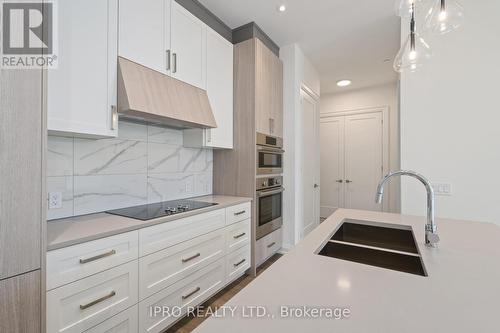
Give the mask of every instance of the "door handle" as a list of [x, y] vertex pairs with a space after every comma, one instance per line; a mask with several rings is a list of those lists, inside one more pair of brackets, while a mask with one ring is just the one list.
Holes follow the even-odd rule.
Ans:
[[172, 54], [173, 60], [173, 73], [177, 73], [177, 54], [175, 53]]
[[341, 179], [335, 181], [338, 183], [343, 183], [343, 180]]
[[348, 180], [346, 180], [346, 183], [352, 183], [354, 181]]
[[168, 72], [171, 68], [171, 50], [167, 50], [166, 53], [166, 69]]
[[318, 184], [314, 184], [314, 188], [318, 188], [320, 186]]

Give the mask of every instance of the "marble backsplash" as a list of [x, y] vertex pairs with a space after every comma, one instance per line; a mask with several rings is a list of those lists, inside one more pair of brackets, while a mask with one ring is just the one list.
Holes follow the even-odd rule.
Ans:
[[183, 132], [179, 130], [120, 121], [118, 138], [97, 140], [48, 136], [47, 168], [47, 192], [61, 192], [63, 197], [62, 208], [48, 210], [48, 220], [80, 215], [131, 206], [210, 194], [212, 193], [213, 159], [212, 150], [183, 148]]

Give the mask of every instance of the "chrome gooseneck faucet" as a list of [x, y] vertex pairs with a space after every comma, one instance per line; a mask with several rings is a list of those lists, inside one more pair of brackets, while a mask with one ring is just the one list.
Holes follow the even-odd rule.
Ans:
[[427, 223], [425, 227], [425, 245], [431, 247], [436, 247], [436, 246], [440, 239], [437, 233], [437, 227], [435, 223], [434, 216], [434, 191], [430, 182], [423, 176], [413, 171], [403, 170], [399, 170], [401, 171], [392, 172], [385, 176], [379, 183], [377, 188], [377, 192], [375, 202], [381, 204], [384, 191], [384, 186], [387, 181], [394, 176], [409, 176], [417, 179], [425, 186], [427, 193]]

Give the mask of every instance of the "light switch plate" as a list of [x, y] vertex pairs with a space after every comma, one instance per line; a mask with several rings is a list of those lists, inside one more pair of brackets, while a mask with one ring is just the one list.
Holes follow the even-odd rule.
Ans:
[[451, 184], [447, 183], [434, 183], [432, 184], [434, 191], [435, 195], [440, 196], [451, 196], [452, 194], [452, 188]]
[[48, 208], [51, 209], [58, 209], [62, 208], [62, 192], [49, 192], [48, 195]]

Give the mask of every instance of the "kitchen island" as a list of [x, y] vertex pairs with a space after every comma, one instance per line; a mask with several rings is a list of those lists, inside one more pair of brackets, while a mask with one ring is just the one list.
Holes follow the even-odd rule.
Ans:
[[[291, 251], [280, 259], [220, 309], [218, 313], [205, 321], [196, 329], [195, 333], [222, 332], [391, 332], [500, 332], [500, 228], [495, 224], [442, 219], [437, 220], [438, 232], [441, 238], [437, 248], [429, 248], [424, 245], [424, 234], [425, 218], [384, 213], [339, 209], [313, 231]], [[411, 227], [414, 234], [427, 276], [421, 276], [333, 258], [317, 254], [329, 240], [345, 219], [363, 220]], [[325, 310], [330, 309], [335, 311], [333, 316]], [[312, 311], [320, 318], [311, 318]], [[298, 309], [291, 315], [293, 309]]]

